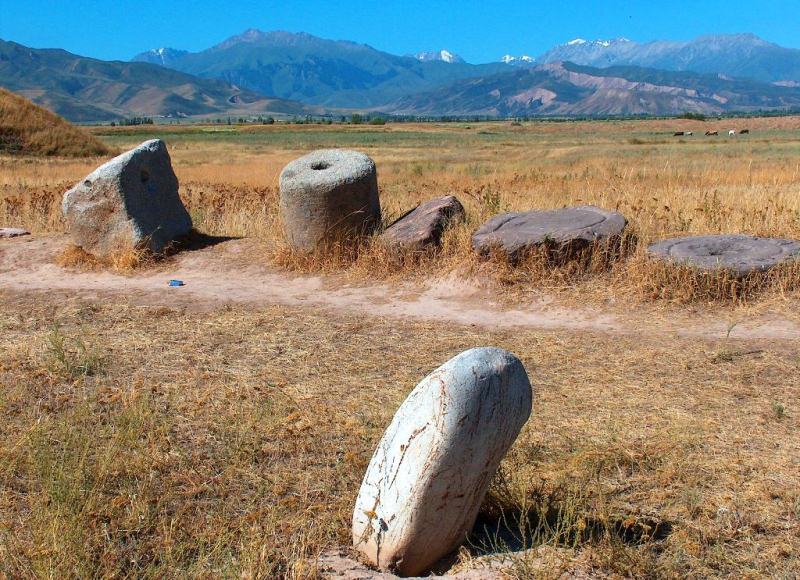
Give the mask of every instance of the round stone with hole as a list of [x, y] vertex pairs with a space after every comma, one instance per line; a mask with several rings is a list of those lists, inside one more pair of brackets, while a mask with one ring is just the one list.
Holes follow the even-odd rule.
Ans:
[[791, 260], [800, 259], [800, 241], [783, 239], [763, 238], [745, 235], [710, 235], [675, 238], [650, 245], [647, 252], [654, 258], [672, 263], [685, 265], [703, 271], [725, 270], [737, 276], [742, 277], [754, 272], [764, 272], [781, 263]]
[[370, 157], [362, 153], [349, 150], [332, 149], [315, 151], [291, 162], [283, 170], [280, 177], [280, 210], [287, 239], [291, 246], [301, 251], [313, 251], [325, 245], [341, 242], [349, 242], [372, 231], [381, 223], [381, 213], [375, 163]]

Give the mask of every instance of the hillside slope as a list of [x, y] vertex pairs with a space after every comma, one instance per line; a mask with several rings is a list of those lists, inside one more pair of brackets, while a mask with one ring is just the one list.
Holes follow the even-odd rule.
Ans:
[[111, 152], [109, 148], [96, 138], [85, 131], [72, 125], [57, 115], [12, 92], [0, 88], [0, 153], [50, 155], [77, 157], [105, 155]]
[[300, 114], [312, 111], [301, 104], [279, 99], [271, 99], [250, 91], [244, 91], [220, 81], [196, 78], [188, 74], [145, 63], [110, 62], [78, 56], [59, 49], [32, 49], [19, 44], [0, 40], [0, 86], [18, 93], [72, 121], [78, 122], [105, 121], [134, 116], [158, 116], [211, 115], [242, 111]]
[[691, 112], [710, 114], [726, 112], [775, 109], [779, 110], [800, 107], [800, 90], [749, 81], [724, 79], [719, 76], [685, 72], [673, 72], [631, 67], [592, 68], [568, 63], [555, 63], [482, 78], [460, 81], [433, 91], [410, 96], [392, 104], [386, 108], [399, 113], [418, 115], [559, 116], [592, 115], [669, 115]]

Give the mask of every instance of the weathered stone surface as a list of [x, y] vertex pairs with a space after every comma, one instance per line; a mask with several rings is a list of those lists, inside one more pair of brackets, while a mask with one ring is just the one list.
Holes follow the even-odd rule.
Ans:
[[25, 236], [30, 235], [29, 231], [19, 228], [0, 228], [0, 238], [11, 238]]
[[622, 234], [627, 224], [626, 220], [620, 213], [606, 210], [593, 206], [582, 206], [549, 211], [535, 211], [501, 214], [490, 219], [474, 233], [472, 240], [473, 249], [483, 255], [487, 254], [494, 248], [502, 249], [510, 259], [519, 258], [524, 252], [545, 244], [554, 246], [557, 250], [571, 252], [580, 250], [597, 241], [617, 238]]
[[191, 219], [178, 195], [178, 184], [165, 143], [160, 140], [150, 140], [104, 164], [64, 194], [62, 208], [70, 234], [75, 244], [94, 254], [105, 255], [120, 249], [146, 247], [155, 252], [160, 252], [171, 242], [189, 233], [192, 226]]
[[291, 162], [283, 170], [280, 177], [280, 208], [288, 241], [294, 248], [304, 251], [313, 251], [323, 244], [350, 239], [370, 232], [380, 224], [381, 217], [376, 168], [373, 160], [366, 155], [355, 151], [334, 149], [315, 151]]
[[426, 202], [420, 205], [400, 218], [384, 231], [381, 237], [384, 241], [393, 246], [415, 250], [421, 250], [430, 245], [439, 245], [444, 231], [451, 224], [464, 219], [465, 213], [463, 206], [455, 196], [449, 195]]
[[420, 382], [400, 407], [380, 442], [367, 470], [355, 505], [352, 530], [354, 546], [371, 563], [383, 570], [408, 575], [420, 574], [458, 546], [472, 527], [494, 473], [530, 415], [533, 395], [529, 380], [523, 365], [513, 354], [498, 348], [476, 348], [456, 356]]
[[800, 258], [800, 241], [769, 238], [762, 238], [744, 235], [710, 235], [676, 238], [656, 243], [648, 247], [648, 252], [652, 257], [674, 263], [686, 265], [703, 271], [726, 270], [737, 276], [745, 276], [753, 272], [764, 272], [784, 261]]

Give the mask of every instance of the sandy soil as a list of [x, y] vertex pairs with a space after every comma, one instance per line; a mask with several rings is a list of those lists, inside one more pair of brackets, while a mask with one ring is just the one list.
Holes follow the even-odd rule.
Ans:
[[[130, 276], [106, 272], [82, 272], [60, 268], [54, 260], [68, 242], [65, 236], [31, 236], [0, 241], [0, 290], [16, 293], [44, 292], [108, 300], [119, 300], [148, 305], [180, 306], [192, 309], [212, 309], [233, 303], [301, 305], [373, 316], [437, 320], [466, 325], [595, 331], [611, 333], [639, 333], [720, 338], [725, 336], [736, 316], [730, 311], [722, 308], [708, 313], [657, 310], [646, 305], [633, 310], [618, 306], [605, 309], [592, 307], [566, 308], [546, 298], [509, 308], [493, 297], [489, 291], [463, 280], [452, 278], [434, 280], [421, 287], [413, 284], [356, 286], [331, 278], [293, 275], [268, 266], [259, 257], [259, 245], [249, 240], [230, 240], [198, 250], [184, 252], [156, 266]], [[749, 315], [745, 321], [738, 321], [729, 334], [732, 339], [797, 340], [800, 336], [800, 325], [775, 311]], [[186, 286], [176, 288], [168, 285], [170, 279], [183, 280]]]

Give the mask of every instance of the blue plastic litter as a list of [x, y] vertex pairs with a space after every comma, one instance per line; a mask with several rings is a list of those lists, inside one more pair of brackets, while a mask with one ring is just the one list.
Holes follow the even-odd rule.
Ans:
[[174, 287], [178, 287], [186, 285], [183, 281], [174, 279], [169, 281], [169, 286]]

